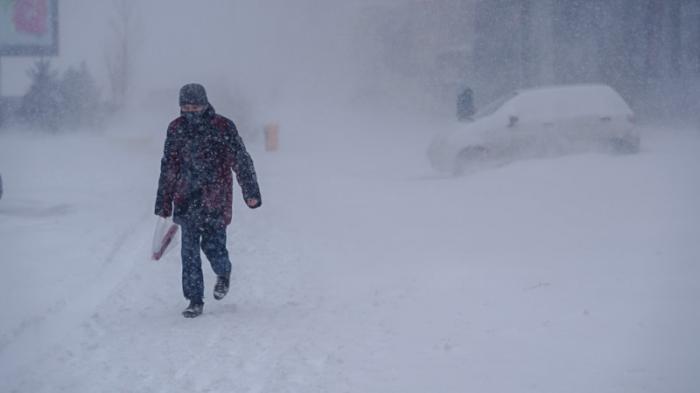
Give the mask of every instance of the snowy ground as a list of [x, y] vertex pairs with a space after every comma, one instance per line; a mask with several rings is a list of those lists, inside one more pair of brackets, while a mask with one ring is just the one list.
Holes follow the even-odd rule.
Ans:
[[[700, 308], [696, 305], [700, 295], [700, 132], [696, 130], [646, 130], [641, 154], [619, 157], [595, 154], [519, 162], [454, 179], [432, 174], [423, 153], [431, 134], [429, 123], [394, 121], [371, 123], [348, 119], [308, 124], [289, 122], [282, 126], [282, 151], [272, 155], [249, 143], [258, 170], [264, 202], [260, 210], [247, 210], [237, 194], [229, 240], [235, 275], [232, 292], [221, 302], [206, 298], [205, 314], [193, 320], [182, 318], [179, 257], [174, 252], [158, 263], [148, 259], [155, 218], [152, 213], [163, 136], [157, 131], [134, 128], [64, 135], [0, 133], [0, 167], [6, 191], [0, 203], [0, 308], [0, 379], [2, 392], [367, 392], [700, 392]], [[206, 294], [212, 290], [213, 274], [206, 269]]]

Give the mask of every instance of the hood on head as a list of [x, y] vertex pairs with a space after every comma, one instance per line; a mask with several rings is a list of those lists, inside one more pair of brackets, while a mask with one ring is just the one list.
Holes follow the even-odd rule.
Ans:
[[205, 106], [209, 104], [205, 88], [201, 84], [193, 83], [184, 85], [180, 90], [179, 97], [179, 106], [188, 105], [205, 105]]

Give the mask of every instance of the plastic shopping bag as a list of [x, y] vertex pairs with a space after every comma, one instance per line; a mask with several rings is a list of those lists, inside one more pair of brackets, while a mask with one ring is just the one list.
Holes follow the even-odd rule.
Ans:
[[154, 233], [152, 247], [152, 260], [159, 260], [179, 243], [179, 238], [178, 234], [179, 230], [179, 226], [173, 222], [171, 217], [168, 218], [158, 217]]

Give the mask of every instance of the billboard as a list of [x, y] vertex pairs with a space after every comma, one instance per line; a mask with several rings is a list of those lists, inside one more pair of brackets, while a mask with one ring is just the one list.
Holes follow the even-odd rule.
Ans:
[[0, 56], [16, 56], [20, 55], [37, 56], [58, 55], [58, 0], [0, 0]]

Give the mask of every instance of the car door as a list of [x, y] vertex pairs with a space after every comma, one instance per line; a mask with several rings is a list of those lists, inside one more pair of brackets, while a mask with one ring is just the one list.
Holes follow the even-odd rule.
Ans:
[[502, 147], [504, 156], [514, 159], [532, 158], [542, 155], [546, 145], [548, 128], [555, 127], [554, 123], [547, 121], [540, 110], [536, 110], [537, 100], [530, 92], [524, 92], [514, 98], [503, 107], [499, 114], [499, 118], [501, 126], [497, 143]]
[[620, 97], [607, 86], [597, 85], [583, 86], [571, 90], [561, 101], [562, 108], [560, 112], [565, 114], [565, 120], [566, 126], [562, 134], [569, 143], [570, 152], [588, 151], [608, 144], [613, 137], [621, 131], [628, 128], [628, 115], [631, 111]]

